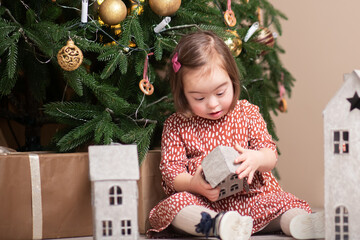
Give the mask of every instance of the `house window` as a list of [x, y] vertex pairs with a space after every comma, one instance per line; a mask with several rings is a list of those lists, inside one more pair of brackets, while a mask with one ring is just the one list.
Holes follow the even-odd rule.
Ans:
[[126, 235], [131, 235], [131, 220], [122, 220], [121, 223], [121, 235], [125, 236]]
[[112, 221], [102, 221], [102, 228], [103, 234], [101, 234], [105, 237], [110, 236], [112, 236]]
[[334, 131], [333, 138], [334, 150], [334, 154], [345, 154], [349, 153], [349, 132], [347, 131]]
[[346, 207], [344, 206], [340, 206], [335, 209], [335, 240], [348, 240], [350, 239], [349, 234], [349, 220], [348, 211]]
[[231, 192], [239, 189], [239, 185], [237, 184], [233, 184], [231, 187], [230, 192], [231, 190]]
[[226, 190], [225, 189], [221, 189], [219, 195], [219, 197], [221, 197], [226, 194]]
[[122, 191], [120, 187], [118, 186], [112, 186], [109, 191], [109, 204], [112, 205], [121, 205], [122, 203]]
[[235, 180], [239, 177], [238, 176], [237, 174], [233, 174], [230, 178], [230, 180]]

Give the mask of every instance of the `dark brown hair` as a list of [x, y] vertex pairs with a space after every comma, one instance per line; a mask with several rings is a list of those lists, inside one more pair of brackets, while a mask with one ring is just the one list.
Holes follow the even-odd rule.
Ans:
[[191, 33], [181, 38], [172, 55], [171, 59], [177, 52], [178, 56], [178, 61], [182, 66], [176, 74], [170, 62], [169, 75], [171, 88], [174, 100], [174, 104], [177, 111], [186, 115], [188, 115], [191, 111], [187, 100], [184, 93], [183, 82], [183, 77], [187, 71], [203, 67], [211, 63], [212, 60], [218, 58], [221, 66], [228, 74], [233, 84], [234, 94], [233, 100], [230, 109], [233, 109], [240, 95], [240, 91], [239, 72], [235, 61], [228, 47], [221, 38], [220, 38], [214, 33], [210, 31], [200, 31]]

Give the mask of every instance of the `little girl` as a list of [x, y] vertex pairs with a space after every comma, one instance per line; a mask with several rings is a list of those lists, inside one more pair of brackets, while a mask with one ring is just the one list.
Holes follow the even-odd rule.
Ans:
[[[249, 239], [252, 233], [278, 231], [282, 230], [285, 234], [299, 239], [324, 238], [324, 223], [323, 214], [312, 213], [308, 203], [282, 190], [271, 172], [277, 161], [276, 147], [257, 106], [251, 104], [245, 100], [238, 100], [240, 93], [239, 75], [237, 66], [228, 48], [220, 38], [210, 31], [200, 31], [184, 36], [174, 51], [170, 73], [170, 79], [174, 101], [177, 112], [169, 117], [164, 124], [162, 139], [162, 159], [160, 165], [164, 190], [168, 196], [150, 211], [150, 223], [153, 228], [147, 233], [161, 232], [170, 226], [177, 231], [197, 236], [216, 236], [224, 240], [233, 239]], [[240, 179], [245, 179], [249, 185], [248, 189], [217, 201], [220, 189], [211, 187], [203, 177], [201, 163], [205, 156], [219, 145], [234, 147], [241, 154], [234, 162], [239, 164], [236, 173]]]

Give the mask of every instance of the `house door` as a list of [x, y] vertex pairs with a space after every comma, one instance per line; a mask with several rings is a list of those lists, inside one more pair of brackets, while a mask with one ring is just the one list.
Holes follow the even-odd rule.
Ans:
[[348, 211], [346, 207], [344, 206], [337, 206], [335, 210], [335, 240], [348, 240], [350, 239], [349, 234], [349, 220]]

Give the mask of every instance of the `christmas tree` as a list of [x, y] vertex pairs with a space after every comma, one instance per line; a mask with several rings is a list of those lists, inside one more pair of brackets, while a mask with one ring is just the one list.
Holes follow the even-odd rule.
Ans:
[[[281, 27], [280, 20], [287, 18], [266, 0], [240, 0], [236, 1], [202, 0], [41, 0], [17, 1], [3, 0], [0, 7], [0, 75], [1, 117], [20, 122], [27, 127], [28, 139], [39, 136], [38, 130], [45, 124], [51, 122], [61, 123], [63, 127], [54, 137], [53, 144], [59, 152], [74, 151], [87, 144], [134, 143], [138, 145], [140, 160], [145, 155], [150, 146], [158, 145], [164, 120], [174, 112], [166, 68], [171, 53], [180, 37], [189, 32], [201, 29], [213, 31], [222, 37], [233, 53], [241, 75], [242, 97], [259, 106], [272, 136], [276, 139], [275, 127], [270, 116], [270, 112], [286, 111], [286, 103], [283, 98], [285, 90], [290, 95], [294, 79], [281, 63], [278, 56], [285, 51], [276, 43], [276, 35], [281, 36]], [[33, 138], [26, 150], [37, 150], [38, 145]]]

